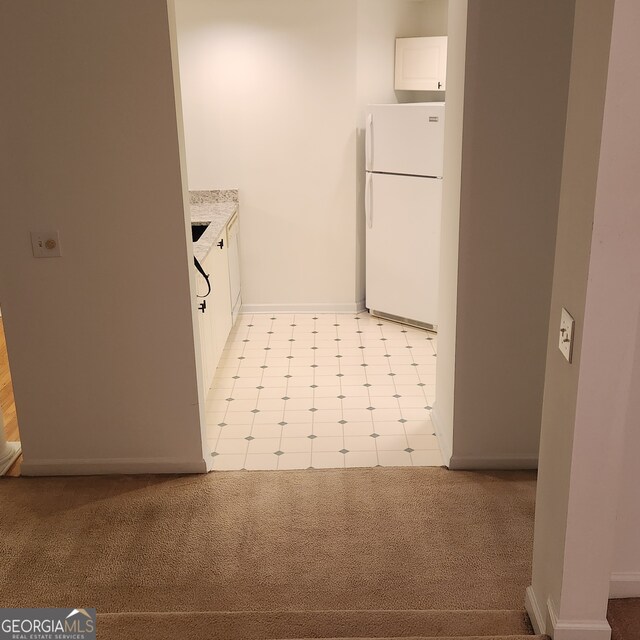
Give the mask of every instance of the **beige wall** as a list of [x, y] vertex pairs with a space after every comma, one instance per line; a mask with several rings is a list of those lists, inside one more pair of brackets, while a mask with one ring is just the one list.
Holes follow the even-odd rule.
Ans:
[[467, 30], [468, 0], [450, 0], [448, 11], [448, 58], [443, 193], [441, 239], [441, 260], [440, 271], [437, 376], [437, 399], [432, 413], [445, 462], [449, 463], [452, 454], [454, 415], [453, 417], [455, 380], [457, 292], [458, 288], [458, 258], [463, 135], [464, 100]]
[[[561, 214], [585, 233], [575, 239], [589, 255], [563, 262], [554, 282], [554, 302], [572, 301], [572, 288], [583, 297], [576, 313], [579, 330], [578, 359], [570, 366], [558, 359], [552, 344], [549, 350], [542, 446], [544, 465], [540, 470], [537, 500], [533, 581], [529, 594], [529, 610], [541, 609], [539, 628], [551, 631], [556, 640], [581, 637], [587, 640], [611, 637], [606, 615], [612, 572], [638, 569], [637, 490], [637, 454], [638, 387], [640, 383], [640, 241], [640, 186], [637, 179], [640, 172], [640, 83], [638, 77], [640, 6], [635, 0], [616, 0], [611, 29], [611, 3], [579, 0], [576, 15], [576, 33], [584, 34], [574, 49], [573, 64], [580, 69], [568, 123], [574, 127], [574, 154], [566, 157], [565, 168], [568, 175]], [[588, 94], [594, 105], [587, 108], [577, 98]], [[635, 572], [635, 592], [625, 595], [638, 595], [640, 575]], [[628, 460], [634, 459], [635, 473], [629, 475]], [[584, 199], [585, 182], [589, 200]]]
[[[436, 419], [440, 433], [453, 432], [453, 456], [451, 465], [457, 468], [486, 467], [534, 467], [537, 460], [547, 335], [571, 47], [573, 0], [473, 0], [468, 4], [459, 243], [457, 249], [450, 240], [443, 246], [444, 282], [451, 280], [451, 251], [459, 250], [455, 339], [455, 402], [451, 394], [451, 385], [437, 391]], [[442, 422], [452, 418], [453, 425]]]
[[355, 119], [356, 115], [356, 5], [354, 1], [276, 0], [180, 0], [176, 3], [189, 184], [192, 189], [239, 188], [241, 201], [241, 268], [245, 309], [266, 310], [275, 307], [295, 309], [356, 311]]
[[616, 538], [613, 557], [610, 596], [614, 598], [619, 597], [640, 597], [640, 483], [638, 479], [638, 461], [640, 457], [640, 428], [638, 424], [640, 413], [640, 357], [636, 356], [634, 368], [632, 387], [634, 391], [631, 396], [627, 422], [624, 459], [623, 463], [616, 526]]
[[[190, 268], [185, 221], [167, 5], [155, 0], [102, 0], [89, 3], [72, 0], [17, 0], [3, 3], [0, 30], [1, 85], [0, 156], [2, 231], [0, 238], [0, 296], [10, 355], [24, 454], [23, 473], [101, 472], [170, 470], [204, 471], [189, 274]], [[29, 231], [59, 229], [64, 257], [55, 259], [33, 259]]]
[[[543, 607], [547, 597], [559, 602], [561, 586], [570, 474], [577, 392], [581, 362], [581, 347], [599, 159], [613, 3], [599, 0], [579, 0], [576, 4], [571, 75], [552, 299], [550, 319], [551, 329], [548, 342], [538, 485], [539, 506], [536, 515], [533, 586]], [[576, 321], [576, 329], [572, 365], [568, 365], [558, 350], [556, 333], [562, 306], [567, 308]]]

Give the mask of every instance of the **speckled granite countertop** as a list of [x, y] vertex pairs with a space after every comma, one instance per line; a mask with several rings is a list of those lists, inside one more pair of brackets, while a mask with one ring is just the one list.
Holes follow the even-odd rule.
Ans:
[[238, 190], [220, 190], [216, 191], [190, 191], [190, 211], [192, 224], [209, 224], [208, 228], [198, 241], [194, 243], [194, 256], [202, 263], [212, 247], [218, 240], [221, 233], [229, 221], [238, 210]]

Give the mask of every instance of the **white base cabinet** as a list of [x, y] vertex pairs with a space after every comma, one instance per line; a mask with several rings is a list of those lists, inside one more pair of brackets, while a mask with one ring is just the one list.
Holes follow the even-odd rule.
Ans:
[[[205, 392], [210, 389], [229, 334], [237, 317], [237, 311], [234, 307], [240, 297], [240, 283], [239, 279], [237, 217], [237, 213], [230, 221], [204, 260], [202, 266], [211, 283], [211, 293], [205, 298], [198, 297], [196, 305], [200, 334], [202, 367]], [[203, 277], [198, 272], [197, 279], [197, 291], [199, 296], [204, 296], [207, 292], [207, 286]], [[232, 239], [235, 248], [230, 251], [229, 232], [230, 228], [233, 232]]]

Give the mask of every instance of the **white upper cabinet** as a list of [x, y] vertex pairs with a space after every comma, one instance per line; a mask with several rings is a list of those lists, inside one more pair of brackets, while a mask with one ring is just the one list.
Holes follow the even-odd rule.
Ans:
[[447, 36], [430, 37], [396, 38], [395, 78], [395, 90], [403, 90], [433, 91], [446, 89], [447, 43]]

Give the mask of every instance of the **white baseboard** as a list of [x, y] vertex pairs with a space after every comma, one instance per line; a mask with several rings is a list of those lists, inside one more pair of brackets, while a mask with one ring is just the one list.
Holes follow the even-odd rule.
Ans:
[[253, 313], [255, 314], [264, 313], [359, 313], [365, 310], [364, 301], [353, 303], [303, 303], [281, 304], [242, 304], [241, 313]]
[[640, 572], [615, 572], [611, 574], [610, 585], [610, 598], [640, 598]]
[[185, 460], [170, 458], [142, 458], [140, 459], [97, 459], [75, 460], [34, 460], [24, 461], [21, 467], [21, 475], [26, 476], [104, 475], [143, 474], [198, 474], [207, 472], [206, 460]]
[[554, 603], [550, 598], [547, 601], [547, 611], [550, 629], [545, 632], [555, 640], [611, 640], [611, 628], [606, 619], [600, 620], [568, 620], [558, 619]]
[[525, 607], [531, 621], [533, 627], [536, 634], [542, 635], [546, 634], [546, 620], [538, 603], [535, 592], [532, 586], [526, 588], [525, 601]]
[[444, 433], [441, 427], [442, 423], [439, 414], [436, 401], [431, 412], [431, 418], [445, 466], [450, 467], [450, 462], [452, 455], [452, 444]]
[[524, 456], [462, 456], [453, 454], [451, 457], [449, 467], [455, 470], [533, 470], [538, 468], [538, 455]]

